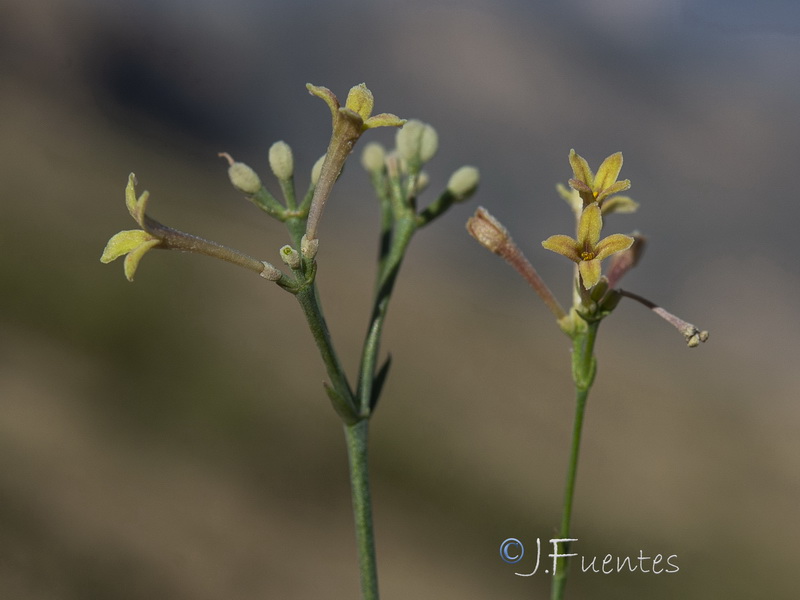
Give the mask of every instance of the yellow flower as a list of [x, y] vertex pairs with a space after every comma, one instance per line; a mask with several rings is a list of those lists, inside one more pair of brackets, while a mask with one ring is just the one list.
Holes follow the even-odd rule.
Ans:
[[542, 242], [544, 248], [559, 253], [577, 263], [584, 288], [588, 290], [600, 280], [601, 274], [601, 261], [606, 258], [631, 246], [635, 240], [631, 237], [621, 234], [614, 234], [600, 240], [600, 234], [602, 227], [601, 209], [596, 201], [586, 207], [581, 214], [578, 226], [577, 240], [565, 235], [555, 235]]
[[401, 126], [407, 121], [392, 114], [384, 113], [373, 115], [374, 98], [372, 92], [362, 83], [350, 89], [344, 108], [341, 106], [338, 99], [332, 91], [327, 88], [310, 84], [306, 86], [310, 93], [324, 100], [330, 108], [335, 125], [339, 114], [351, 120], [359, 122], [361, 130], [384, 126]]
[[145, 253], [162, 242], [159, 239], [143, 230], [127, 230], [115, 234], [107, 243], [100, 260], [104, 263], [108, 263], [126, 254], [124, 262], [124, 272], [127, 279], [132, 282], [139, 263]]
[[357, 141], [367, 129], [384, 126], [394, 126], [401, 127], [406, 121], [392, 114], [384, 113], [372, 116], [374, 101], [371, 91], [362, 83], [350, 89], [344, 108], [340, 104], [338, 99], [328, 88], [306, 84], [309, 92], [325, 101], [332, 113], [332, 134], [309, 210], [306, 227], [306, 237], [309, 241], [317, 239], [317, 231], [322, 212], [333, 187]]
[[595, 202], [603, 209], [603, 213], [615, 211], [620, 212], [632, 212], [635, 208], [635, 203], [631, 200], [620, 202], [621, 198], [615, 200], [616, 206], [611, 210], [607, 211], [603, 205], [605, 200], [618, 193], [630, 188], [630, 181], [617, 179], [623, 163], [622, 153], [618, 152], [607, 157], [600, 166], [596, 174], [591, 171], [586, 160], [571, 149], [569, 159], [575, 177], [569, 180], [569, 186], [579, 193], [585, 207]]
[[[141, 259], [146, 252], [162, 243], [161, 239], [143, 230], [126, 230], [115, 234], [108, 242], [100, 259], [103, 264], [108, 263], [126, 254], [124, 262], [124, 272], [127, 279], [133, 281], [136, 270]], [[126, 205], [131, 215], [141, 227], [145, 227], [145, 211], [149, 195], [146, 191], [137, 199], [135, 192], [136, 177], [131, 172], [126, 189]]]

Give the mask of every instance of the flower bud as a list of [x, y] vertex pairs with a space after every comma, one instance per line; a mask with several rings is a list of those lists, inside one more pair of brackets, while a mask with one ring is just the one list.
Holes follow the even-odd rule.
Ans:
[[463, 201], [470, 197], [476, 190], [479, 183], [479, 172], [477, 168], [470, 166], [463, 166], [454, 172], [450, 178], [447, 185], [447, 190], [455, 197], [456, 201]]
[[479, 243], [492, 252], [497, 253], [502, 249], [509, 239], [509, 235], [505, 227], [484, 209], [480, 206], [476, 211], [475, 215], [468, 220], [466, 226], [468, 231]]
[[235, 162], [229, 154], [220, 152], [219, 156], [226, 158], [229, 163], [228, 175], [231, 182], [236, 189], [246, 194], [251, 195], [255, 194], [261, 189], [262, 185], [260, 179], [253, 169], [243, 163]]
[[268, 280], [273, 281], [278, 281], [283, 275], [281, 271], [271, 264], [263, 260], [264, 270], [260, 274], [260, 276]]
[[702, 341], [703, 343], [708, 340], [709, 335], [708, 331], [700, 331], [695, 328], [692, 332], [688, 333], [685, 335], [687, 342], [688, 347], [693, 348], [698, 346]]
[[621, 300], [622, 296], [619, 291], [611, 289], [605, 296], [602, 300], [599, 307], [600, 310], [605, 313], [609, 313], [614, 310]]
[[364, 148], [361, 158], [361, 164], [366, 171], [371, 173], [380, 171], [384, 168], [386, 152], [382, 145], [376, 142], [369, 142]]
[[272, 171], [279, 180], [284, 181], [291, 179], [293, 172], [294, 165], [292, 152], [289, 145], [282, 141], [278, 141], [271, 146], [269, 150], [269, 163]]
[[605, 277], [601, 277], [599, 281], [594, 285], [590, 291], [590, 296], [591, 300], [595, 302], [599, 302], [605, 295], [609, 288], [609, 282]]
[[312, 168], [311, 175], [311, 182], [313, 186], [316, 186], [318, 182], [320, 177], [323, 164], [326, 157], [324, 154], [316, 162]]
[[284, 245], [280, 250], [280, 255], [283, 262], [292, 269], [296, 269], [300, 267], [301, 263], [301, 258], [299, 253], [295, 249], [288, 245]]
[[406, 122], [402, 129], [398, 131], [396, 138], [396, 144], [399, 156], [411, 163], [418, 161], [424, 163], [430, 160], [435, 154], [438, 148], [438, 135], [433, 127], [418, 120], [413, 119]]
[[308, 240], [304, 234], [301, 240], [301, 252], [303, 257], [309, 260], [314, 259], [317, 253], [319, 245], [319, 238]]

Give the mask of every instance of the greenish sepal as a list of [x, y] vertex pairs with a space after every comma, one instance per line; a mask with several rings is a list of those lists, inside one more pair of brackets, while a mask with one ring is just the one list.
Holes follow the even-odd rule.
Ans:
[[599, 308], [604, 317], [609, 314], [614, 310], [621, 300], [622, 296], [617, 290], [610, 290], [605, 296], [600, 303]]
[[601, 277], [597, 284], [591, 288], [590, 293], [591, 300], [595, 302], [599, 302], [604, 296], [608, 290], [608, 281], [605, 277]]
[[391, 355], [389, 355], [386, 360], [377, 373], [374, 379], [372, 389], [370, 401], [370, 413], [374, 412], [376, 407], [391, 365]]
[[347, 425], [353, 425], [363, 419], [358, 416], [355, 407], [352, 402], [346, 399], [333, 388], [326, 383], [323, 383], [324, 388], [336, 412]]
[[293, 276], [289, 276], [283, 273], [282, 276], [274, 282], [284, 290], [296, 296], [304, 286], [299, 283]]

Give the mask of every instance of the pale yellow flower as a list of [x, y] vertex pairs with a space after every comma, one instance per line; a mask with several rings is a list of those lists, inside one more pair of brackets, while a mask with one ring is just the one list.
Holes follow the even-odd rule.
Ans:
[[589, 289], [599, 281], [601, 276], [601, 261], [606, 258], [631, 246], [635, 240], [631, 237], [621, 234], [614, 234], [600, 240], [602, 225], [601, 209], [597, 203], [593, 202], [583, 209], [578, 225], [577, 240], [565, 235], [555, 235], [542, 242], [544, 248], [559, 253], [577, 263], [584, 288]]

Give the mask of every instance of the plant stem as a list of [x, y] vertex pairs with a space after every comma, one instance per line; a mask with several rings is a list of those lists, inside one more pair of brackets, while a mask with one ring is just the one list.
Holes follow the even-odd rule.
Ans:
[[333, 347], [325, 320], [318, 302], [315, 285], [311, 284], [297, 293], [297, 297], [302, 307], [336, 393], [330, 396], [336, 410], [343, 420], [347, 449], [358, 558], [362, 595], [362, 600], [378, 600], [379, 596], [378, 590], [377, 567], [374, 539], [368, 465], [368, 439], [369, 417], [359, 419], [353, 396], [345, 374]]
[[[570, 539], [570, 529], [582, 430], [586, 404], [596, 369], [596, 363], [593, 351], [599, 320], [588, 324], [587, 329], [575, 335], [573, 339], [572, 367], [576, 393], [576, 407], [563, 508], [559, 539]], [[558, 558], [552, 582], [551, 600], [562, 600], [568, 573], [568, 557], [564, 556]], [[566, 542], [560, 554], [569, 554], [569, 542]]]
[[391, 295], [405, 252], [416, 229], [413, 218], [403, 218], [396, 222], [394, 234], [391, 238], [391, 246], [384, 256], [383, 249], [379, 258], [379, 268], [376, 280], [376, 290], [374, 303], [366, 338], [364, 342], [361, 360], [357, 392], [359, 405], [359, 414], [363, 416], [368, 415], [371, 411], [373, 399], [373, 386], [383, 326], [386, 316]]
[[332, 397], [336, 411], [349, 425], [357, 421], [355, 404], [352, 391], [343, 368], [334, 349], [328, 328], [317, 297], [316, 286], [312, 283], [297, 292], [296, 296], [302, 308], [334, 389], [338, 397], [335, 401]]
[[358, 561], [361, 580], [362, 600], [378, 600], [379, 596], [378, 588], [377, 567], [374, 539], [368, 464], [368, 435], [369, 419], [364, 419], [356, 423], [344, 426], [347, 445], [358, 557]]
[[234, 249], [206, 239], [171, 228], [160, 223], [145, 215], [143, 228], [149, 233], [161, 239], [163, 248], [172, 249], [202, 254], [226, 261], [259, 273], [264, 271], [265, 263]]

